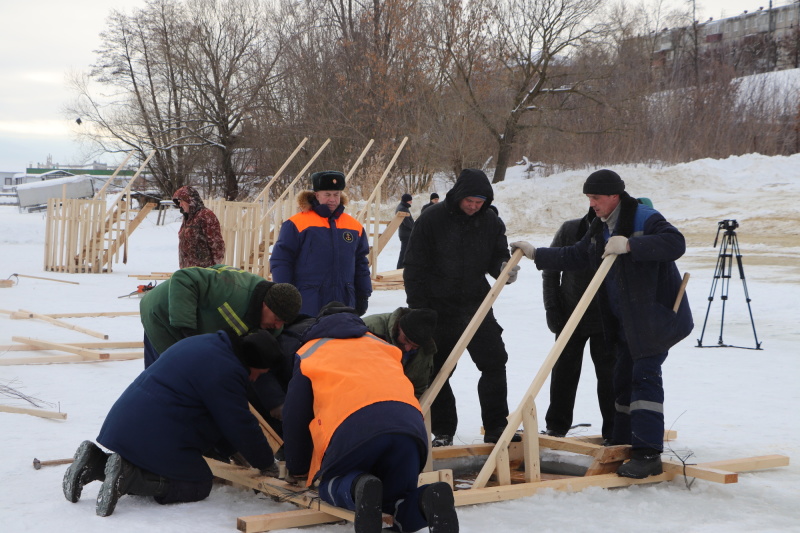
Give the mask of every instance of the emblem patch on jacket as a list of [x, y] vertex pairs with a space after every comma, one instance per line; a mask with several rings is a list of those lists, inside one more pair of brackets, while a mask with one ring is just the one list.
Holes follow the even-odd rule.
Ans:
[[350, 232], [349, 231], [345, 231], [342, 235], [345, 242], [349, 243], [353, 243], [355, 239], [354, 240], [354, 235]]

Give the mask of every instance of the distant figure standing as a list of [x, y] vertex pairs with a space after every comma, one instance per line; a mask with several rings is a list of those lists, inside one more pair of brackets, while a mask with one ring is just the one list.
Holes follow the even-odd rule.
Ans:
[[362, 225], [351, 215], [344, 213], [347, 197], [343, 191], [345, 187], [345, 174], [337, 171], [322, 171], [311, 174], [312, 190], [305, 190], [298, 193], [296, 198], [300, 212], [284, 222], [270, 258], [270, 265], [274, 282], [295, 284], [302, 296], [302, 313], [315, 317], [324, 305], [332, 301], [338, 301], [356, 309], [361, 317], [367, 310], [369, 298], [372, 292], [368, 259], [369, 247], [368, 237]]
[[422, 207], [421, 212], [423, 212], [429, 207], [439, 202], [439, 196], [436, 192], [432, 192], [430, 196], [430, 201]]
[[[594, 298], [552, 369], [550, 385], [550, 403], [545, 418], [547, 436], [565, 437], [572, 425], [574, 404], [581, 371], [585, 345], [588, 341], [597, 380], [597, 395], [603, 422], [602, 435], [605, 441], [611, 442], [615, 411], [613, 381], [613, 374], [615, 358], [613, 346], [606, 342], [598, 302]], [[560, 334], [589, 284], [595, 272], [588, 268], [574, 271], [544, 270], [542, 274], [544, 307], [546, 311], [547, 326], [556, 336]], [[555, 235], [550, 247], [572, 246], [582, 239], [596, 215], [591, 208], [583, 218], [565, 221]]]
[[406, 193], [401, 196], [401, 201], [398, 205], [395, 212], [404, 212], [410, 215], [404, 218], [399, 228], [398, 232], [401, 243], [401, 248], [397, 264], [397, 269], [403, 268], [404, 259], [407, 246], [413, 228], [414, 220], [410, 213], [410, 209], [412, 201], [412, 196]]
[[179, 233], [179, 268], [185, 268], [194, 266], [203, 267], [208, 267], [224, 263], [225, 245], [218, 219], [210, 209], [206, 208], [198, 192], [192, 186], [185, 186], [178, 189], [173, 196], [173, 201], [180, 209], [183, 219]]

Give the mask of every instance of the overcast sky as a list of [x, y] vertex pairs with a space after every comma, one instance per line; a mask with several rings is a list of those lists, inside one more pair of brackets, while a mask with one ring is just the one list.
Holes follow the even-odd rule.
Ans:
[[[56, 164], [87, 164], [79, 144], [74, 139], [75, 117], [65, 116], [63, 110], [72, 97], [66, 85], [67, 74], [73, 71], [86, 71], [95, 58], [93, 51], [99, 47], [99, 33], [103, 30], [106, 17], [113, 8], [128, 12], [145, 5], [145, 0], [1, 0], [0, 5], [0, 19], [2, 26], [0, 33], [0, 171], [22, 172], [28, 166], [44, 163], [49, 155]], [[745, 10], [756, 11], [759, 6], [768, 7], [768, 0], [697, 0], [698, 20], [717, 19], [738, 14]], [[774, 0], [774, 6], [787, 4], [789, 0]], [[680, 0], [672, 0], [672, 5], [680, 5]], [[99, 159], [114, 164], [114, 159]]]

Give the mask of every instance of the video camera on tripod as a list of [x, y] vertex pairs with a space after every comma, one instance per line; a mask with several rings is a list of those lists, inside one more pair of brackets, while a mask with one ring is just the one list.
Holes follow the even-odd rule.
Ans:
[[726, 305], [728, 298], [729, 286], [733, 270], [733, 260], [736, 259], [739, 276], [742, 282], [746, 301], [755, 340], [755, 350], [761, 350], [761, 344], [758, 340], [750, 304], [751, 300], [748, 292], [741, 255], [735, 230], [739, 227], [739, 223], [731, 218], [719, 222], [713, 247], [717, 248], [720, 232], [724, 230], [723, 236], [720, 246], [712, 284], [708, 299], [709, 303], [706, 313], [702, 331], [697, 347], [712, 347], [702, 345], [710, 310], [715, 294], [718, 282], [721, 284], [721, 294], [722, 312], [719, 337], [716, 347], [731, 347], [744, 348], [727, 344], [723, 340], [723, 333]]
[[719, 222], [718, 227], [717, 233], [714, 242], [713, 247], [716, 248], [720, 232], [725, 229], [726, 235], [735, 231], [739, 227], [739, 223], [733, 219], [727, 219]]

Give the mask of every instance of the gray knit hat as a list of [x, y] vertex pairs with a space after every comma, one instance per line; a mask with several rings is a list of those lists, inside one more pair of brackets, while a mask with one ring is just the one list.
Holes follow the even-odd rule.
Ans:
[[608, 195], [615, 195], [620, 194], [625, 191], [625, 186], [624, 182], [616, 172], [606, 169], [602, 169], [591, 174], [586, 180], [583, 186], [583, 194]]
[[264, 300], [265, 305], [282, 320], [288, 323], [294, 321], [299, 313], [302, 306], [302, 298], [298, 290], [292, 285], [288, 283], [276, 283], [271, 286], [266, 293]]

